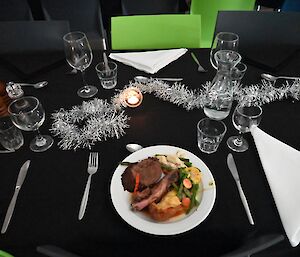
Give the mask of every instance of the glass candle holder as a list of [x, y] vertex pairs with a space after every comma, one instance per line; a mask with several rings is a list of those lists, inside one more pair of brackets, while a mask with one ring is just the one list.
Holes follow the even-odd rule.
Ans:
[[124, 104], [129, 107], [133, 108], [137, 107], [142, 103], [143, 97], [142, 93], [141, 92], [138, 88], [134, 87], [130, 87], [126, 89], [125, 89], [122, 95]]

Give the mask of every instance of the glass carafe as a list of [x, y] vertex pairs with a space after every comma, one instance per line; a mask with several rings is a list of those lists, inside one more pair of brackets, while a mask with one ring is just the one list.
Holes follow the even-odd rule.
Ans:
[[226, 118], [229, 114], [232, 105], [233, 97], [233, 91], [231, 73], [232, 68], [236, 65], [241, 61], [241, 56], [236, 52], [228, 50], [221, 50], [217, 52], [216, 51], [215, 56], [216, 62], [218, 66], [217, 73], [212, 81], [211, 86], [208, 90], [204, 103], [204, 112], [206, 116], [212, 119], [219, 120]]

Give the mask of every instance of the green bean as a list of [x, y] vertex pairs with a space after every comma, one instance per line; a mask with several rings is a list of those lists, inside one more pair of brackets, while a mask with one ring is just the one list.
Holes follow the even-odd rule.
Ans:
[[184, 187], [183, 190], [185, 194], [188, 198], [191, 198], [192, 194], [191, 193], [188, 189]]
[[161, 168], [166, 170], [169, 171], [173, 170], [170, 166], [163, 164], [161, 164]]
[[137, 164], [137, 162], [132, 162], [134, 163], [128, 162], [120, 162], [119, 165], [129, 166], [131, 164]]
[[192, 163], [190, 162], [184, 162], [184, 164], [188, 167], [192, 167]]
[[183, 185], [184, 184], [180, 183], [179, 188], [177, 193], [177, 197], [181, 200], [182, 200], [182, 197]]
[[193, 184], [192, 191], [191, 189], [192, 193], [191, 202], [188, 210], [187, 213], [189, 213], [192, 208], [199, 205], [199, 203], [196, 198], [199, 187], [199, 184]]
[[175, 190], [178, 191], [179, 188], [178, 187], [176, 184], [176, 183], [173, 182], [172, 185]]

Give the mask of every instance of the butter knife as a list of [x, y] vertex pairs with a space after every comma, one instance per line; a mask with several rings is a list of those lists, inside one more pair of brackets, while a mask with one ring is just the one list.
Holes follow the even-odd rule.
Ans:
[[251, 225], [254, 225], [254, 223], [249, 206], [245, 195], [241, 186], [240, 180], [235, 162], [232, 154], [230, 152], [227, 157], [227, 164], [230, 171], [236, 183], [240, 196], [241, 199], [247, 215], [249, 221]]
[[3, 235], [6, 231], [12, 216], [16, 202], [18, 195], [19, 192], [24, 181], [30, 164], [30, 160], [27, 160], [22, 166], [20, 169], [17, 180], [13, 197], [12, 198], [8, 208], [1, 231], [1, 232]]

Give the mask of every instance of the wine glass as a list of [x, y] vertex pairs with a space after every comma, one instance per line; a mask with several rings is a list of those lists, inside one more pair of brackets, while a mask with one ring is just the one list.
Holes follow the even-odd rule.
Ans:
[[94, 86], [89, 85], [86, 83], [84, 74], [86, 69], [90, 66], [93, 57], [91, 48], [88, 41], [86, 35], [82, 32], [76, 31], [78, 32], [72, 32], [68, 33], [63, 37], [64, 43], [64, 47], [67, 61], [70, 66], [81, 72], [84, 86], [80, 88], [77, 92], [78, 96], [84, 98], [88, 98], [94, 96], [99, 90]]
[[221, 32], [217, 34], [213, 42], [210, 53], [210, 61], [212, 65], [216, 70], [217, 68], [217, 61], [215, 58], [215, 53], [220, 50], [229, 50], [233, 51], [238, 52], [239, 37], [237, 34], [229, 32]]
[[242, 152], [246, 151], [249, 147], [248, 142], [242, 137], [242, 133], [244, 133], [249, 132], [251, 127], [254, 126], [258, 126], [261, 120], [262, 112], [262, 108], [259, 106], [246, 106], [242, 104], [239, 104], [235, 109], [232, 116], [232, 121], [234, 126], [238, 131], [239, 129], [239, 135], [237, 136], [232, 136], [228, 138], [227, 143], [228, 147], [234, 151], [237, 152]]
[[35, 131], [38, 135], [30, 142], [30, 149], [35, 152], [42, 152], [50, 148], [53, 144], [53, 140], [51, 136], [47, 135], [40, 135], [39, 128], [43, 123], [45, 119], [45, 112], [41, 104], [37, 98], [31, 96], [22, 97], [17, 99], [10, 103], [8, 109], [12, 122], [20, 129], [26, 131]]

